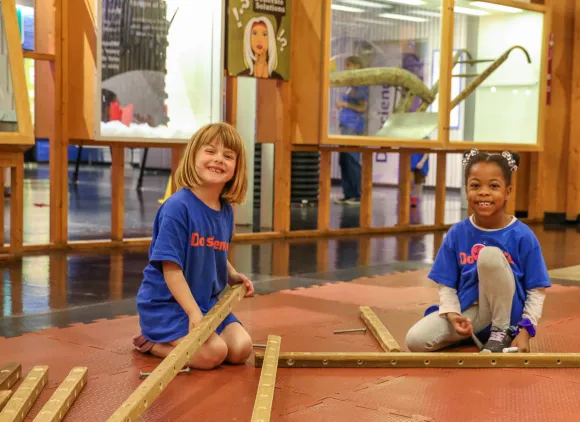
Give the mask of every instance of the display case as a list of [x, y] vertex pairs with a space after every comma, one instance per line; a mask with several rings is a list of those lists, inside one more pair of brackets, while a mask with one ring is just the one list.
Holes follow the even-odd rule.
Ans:
[[223, 57], [224, 17], [225, 9], [222, 1], [205, 2], [176, 0], [97, 0], [97, 46], [95, 112], [95, 140], [131, 142], [185, 142], [203, 125], [222, 119], [222, 91], [224, 68]]
[[450, 120], [454, 127], [450, 141], [467, 141], [485, 144], [510, 144], [517, 148], [541, 145], [543, 128], [541, 111], [548, 100], [542, 79], [544, 66], [547, 60], [544, 56], [544, 41], [547, 36], [544, 12], [524, 9], [525, 4], [508, 6], [490, 2], [457, 0], [454, 10], [453, 58], [452, 87], [462, 86], [450, 94]]
[[547, 58], [549, 15], [547, 6], [506, 0], [477, 1], [457, 0], [387, 0], [358, 1], [328, 0], [330, 18], [325, 37], [330, 44], [325, 84], [322, 101], [326, 103], [328, 124], [325, 136], [321, 136], [320, 143], [335, 145], [400, 146], [420, 148], [461, 148], [474, 143], [484, 145], [513, 145], [529, 150], [541, 150], [543, 143], [543, 110], [546, 104]]
[[0, 150], [22, 149], [34, 144], [34, 140], [29, 106], [20, 35], [15, 5], [13, 0], [1, 0], [0, 5]]

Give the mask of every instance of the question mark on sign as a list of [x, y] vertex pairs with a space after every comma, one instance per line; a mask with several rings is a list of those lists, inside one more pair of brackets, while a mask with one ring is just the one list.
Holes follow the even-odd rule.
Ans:
[[280, 49], [281, 53], [287, 45], [287, 41], [285, 37], [284, 39], [285, 30], [283, 29], [282, 29], [279, 34], [277, 38], [281, 45]]
[[240, 20], [240, 15], [242, 15], [243, 14], [245, 9], [248, 9], [250, 5], [249, 0], [241, 0], [242, 5], [240, 9], [238, 9], [234, 7], [232, 10], [236, 19], [238, 28], [242, 28], [242, 24]]

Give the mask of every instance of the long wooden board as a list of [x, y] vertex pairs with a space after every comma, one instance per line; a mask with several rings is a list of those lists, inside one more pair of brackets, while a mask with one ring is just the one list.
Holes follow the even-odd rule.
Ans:
[[20, 422], [24, 420], [46, 384], [48, 380], [48, 366], [35, 366], [26, 377], [0, 413], [0, 422]]
[[21, 365], [17, 363], [9, 363], [0, 368], [0, 390], [10, 389], [20, 378], [21, 374]]
[[264, 362], [261, 373], [251, 421], [254, 422], [269, 422], [271, 418], [271, 413], [275, 387], [278, 357], [280, 352], [281, 340], [281, 336], [269, 335], [265, 353]]
[[206, 314], [201, 323], [194, 328], [156, 368], [116, 411], [108, 420], [108, 422], [132, 422], [137, 420], [150, 406], [183, 367], [193, 354], [200, 348], [240, 300], [245, 296], [247, 289], [242, 283], [234, 286], [226, 292], [215, 306]]
[[[386, 353], [382, 352], [366, 353], [331, 353], [319, 352], [315, 353], [301, 352], [287, 352], [279, 354], [278, 368], [419, 368], [573, 368], [580, 368], [580, 354], [568, 353], [462, 353]], [[264, 352], [257, 352], [255, 356], [255, 367], [261, 367], [264, 359]]]
[[360, 315], [366, 325], [382, 348], [387, 352], [400, 352], [401, 349], [398, 343], [386, 327], [372, 310], [369, 306], [361, 306], [360, 308], [361, 315]]
[[74, 367], [69, 374], [45, 404], [34, 420], [34, 422], [57, 422], [62, 420], [88, 381], [88, 367]]

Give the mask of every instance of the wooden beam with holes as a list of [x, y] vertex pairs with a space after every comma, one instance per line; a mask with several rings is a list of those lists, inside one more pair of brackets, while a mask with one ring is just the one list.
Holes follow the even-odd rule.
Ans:
[[401, 350], [400, 346], [386, 327], [372, 310], [369, 306], [360, 306], [361, 317], [365, 324], [382, 348], [387, 352], [400, 352]]
[[108, 420], [108, 422], [117, 422], [136, 421], [152, 404], [195, 353], [197, 352], [235, 306], [248, 292], [244, 285], [240, 284], [232, 287], [223, 295], [215, 306], [210, 310], [199, 324], [183, 338], [170, 355], [166, 357], [132, 394], [125, 401]]
[[4, 390], [12, 388], [15, 384], [20, 378], [21, 374], [21, 365], [17, 363], [9, 363], [0, 368], [0, 390]]
[[269, 335], [265, 353], [256, 397], [251, 422], [266, 422], [270, 421], [271, 415], [272, 405], [274, 394], [278, 364], [277, 364], [280, 351], [281, 337], [274, 335]]
[[[463, 368], [580, 368], [580, 354], [570, 353], [434, 353], [390, 353], [378, 352], [366, 353], [318, 352], [314, 353], [304, 352], [287, 352], [279, 354], [278, 368], [454, 368], [458, 369]], [[255, 359], [255, 367], [261, 367], [264, 360], [264, 352], [256, 352]]]
[[23, 381], [19, 387], [14, 393], [4, 408], [0, 413], [0, 422], [19, 422], [23, 421], [44, 388], [48, 380], [48, 366], [35, 366]]
[[34, 422], [57, 422], [62, 420], [88, 381], [88, 367], [74, 367], [69, 374], [45, 404], [34, 420]]
[[0, 411], [3, 409], [9, 400], [12, 394], [12, 391], [10, 390], [0, 390]]

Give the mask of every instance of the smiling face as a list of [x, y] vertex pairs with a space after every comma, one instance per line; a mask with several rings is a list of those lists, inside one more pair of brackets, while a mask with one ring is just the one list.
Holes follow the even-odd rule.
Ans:
[[473, 165], [470, 169], [466, 187], [467, 193], [467, 200], [478, 218], [488, 220], [499, 216], [503, 217], [504, 213], [504, 206], [509, 197], [511, 190], [511, 186], [507, 186], [505, 180], [503, 171], [499, 165], [493, 162], [480, 162]]
[[267, 53], [268, 47], [268, 32], [267, 28], [265, 24], [260, 22], [253, 25], [251, 32], [251, 46], [252, 50], [256, 56], [263, 55]]
[[234, 151], [225, 147], [223, 142], [219, 139], [214, 139], [213, 141], [200, 147], [196, 155], [195, 162], [195, 169], [202, 183], [215, 186], [219, 185], [223, 186], [232, 179], [236, 168], [237, 157]]

